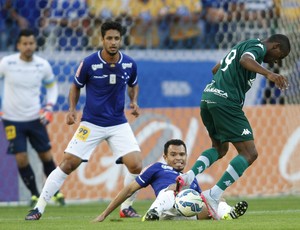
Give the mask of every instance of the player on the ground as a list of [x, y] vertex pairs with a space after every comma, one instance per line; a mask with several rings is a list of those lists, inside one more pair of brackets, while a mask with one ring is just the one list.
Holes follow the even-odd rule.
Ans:
[[279, 34], [275, 34], [265, 40], [253, 39], [247, 40], [235, 45], [223, 59], [212, 70], [214, 75], [212, 82], [207, 85], [203, 93], [201, 103], [201, 117], [204, 124], [207, 129], [212, 142], [212, 147], [204, 151], [193, 166], [192, 169], [180, 177], [188, 184], [192, 182], [196, 175], [201, 173], [219, 159], [226, 155], [229, 147], [229, 141], [233, 144], [238, 154], [229, 164], [223, 175], [217, 183], [209, 190], [203, 192], [203, 193], [216, 220], [220, 218], [216, 212], [221, 196], [226, 189], [241, 177], [244, 172], [256, 159], [258, 155], [255, 145], [253, 135], [253, 131], [242, 109], [245, 99], [245, 94], [251, 87], [256, 77], [256, 73], [263, 75], [269, 80], [275, 83], [278, 88], [283, 90], [288, 87], [288, 82], [287, 78], [279, 74], [273, 72], [260, 65], [263, 62], [271, 64], [275, 63], [284, 58], [289, 54], [291, 48], [289, 40], [285, 35]]
[[[70, 89], [69, 98], [69, 111], [67, 115], [67, 124], [72, 125], [77, 122], [76, 105], [80, 95], [80, 89], [85, 86], [86, 88], [86, 101], [80, 124], [78, 128], [66, 149], [61, 164], [50, 175], [46, 181], [37, 204], [24, 219], [29, 220], [38, 220], [44, 212], [46, 205], [55, 192], [62, 186], [68, 175], [78, 167], [83, 162], [88, 160], [98, 144], [105, 140], [109, 145], [118, 160], [125, 164], [129, 172], [125, 181], [129, 184], [141, 172], [142, 166], [142, 159], [139, 146], [132, 130], [125, 116], [124, 108], [125, 104], [125, 91], [127, 86], [128, 93], [130, 100], [131, 113], [136, 117], [139, 115], [137, 100], [138, 94], [138, 84], [137, 67], [135, 61], [130, 57], [119, 51], [121, 40], [124, 30], [120, 23], [112, 21], [108, 21], [101, 25], [101, 32], [103, 45], [103, 49], [92, 54], [84, 59], [79, 66]], [[127, 203], [126, 213], [122, 212], [127, 217], [140, 217], [133, 208]]]
[[[127, 198], [140, 189], [151, 185], [156, 195], [156, 199], [142, 219], [148, 221], [154, 220], [177, 219], [196, 219], [196, 217], [184, 217], [174, 208], [176, 184], [175, 183], [176, 178], [181, 174], [187, 162], [187, 151], [185, 143], [181, 140], [177, 139], [171, 139], [165, 143], [164, 148], [163, 157], [166, 163], [157, 162], [144, 169], [142, 173], [130, 184], [122, 189], [116, 197], [111, 202], [108, 206], [98, 217], [94, 219], [94, 222], [101, 222]], [[223, 219], [235, 219], [241, 216], [246, 212], [248, 205], [245, 201], [242, 201], [237, 203], [234, 207], [230, 207], [225, 201], [220, 203], [219, 213]], [[193, 189], [200, 193], [202, 192], [195, 178], [189, 186], [189, 188]], [[202, 212], [198, 216], [199, 219], [208, 219], [210, 217], [208, 212], [204, 205]]]
[[[50, 142], [47, 131], [45, 126], [51, 121], [53, 107], [57, 101], [58, 92], [55, 77], [48, 61], [34, 54], [37, 46], [35, 37], [33, 31], [26, 29], [20, 32], [17, 41], [17, 48], [20, 52], [3, 57], [0, 63], [0, 78], [4, 77], [4, 89], [2, 109], [3, 111], [3, 122], [5, 127], [7, 138], [10, 142], [9, 153], [14, 154], [16, 160], [19, 173], [24, 183], [31, 193], [31, 206], [35, 205], [38, 199], [39, 194], [36, 183], [34, 173], [28, 159], [27, 148], [27, 142], [28, 140], [37, 153], [42, 162], [45, 175], [48, 176], [56, 167], [52, 157]], [[40, 100], [41, 90], [41, 86], [45, 86], [47, 91], [46, 100], [46, 104], [42, 110], [42, 117], [41, 112], [42, 106]], [[56, 195], [53, 197], [59, 204], [64, 205], [64, 197], [62, 193], [56, 191]]]

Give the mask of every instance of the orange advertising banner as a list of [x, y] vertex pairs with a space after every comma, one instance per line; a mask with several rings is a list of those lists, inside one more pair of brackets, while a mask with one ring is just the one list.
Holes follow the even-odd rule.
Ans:
[[[300, 140], [300, 120], [299, 116], [300, 106], [262, 106], [245, 108], [245, 112], [252, 126], [256, 145], [259, 155], [258, 159], [249, 167], [241, 178], [225, 191], [225, 196], [249, 196], [268, 195], [289, 194], [300, 190], [300, 155], [298, 151]], [[141, 148], [143, 157], [143, 166], [162, 160], [163, 146], [166, 141], [173, 138], [183, 139], [187, 145], [188, 153], [188, 163], [185, 171], [190, 169], [201, 153], [211, 145], [207, 132], [201, 121], [199, 108], [162, 108], [158, 109], [141, 109], [141, 115], [134, 120], [128, 111], [127, 116]], [[123, 186], [123, 181], [127, 170], [125, 166], [115, 164], [115, 159], [105, 141], [96, 150], [88, 163], [82, 163], [80, 167], [69, 176], [63, 186], [62, 191], [68, 200], [89, 200], [110, 199], [116, 195]], [[76, 129], [78, 125], [70, 126], [65, 124], [65, 112], [56, 112], [54, 121], [49, 127], [54, 156], [57, 163], [61, 161], [64, 150]], [[210, 188], [216, 183], [226, 169], [230, 161], [237, 153], [231, 144], [227, 155], [197, 177], [200, 185], [203, 190]], [[140, 190], [138, 199], [151, 199], [155, 197], [151, 188]]]

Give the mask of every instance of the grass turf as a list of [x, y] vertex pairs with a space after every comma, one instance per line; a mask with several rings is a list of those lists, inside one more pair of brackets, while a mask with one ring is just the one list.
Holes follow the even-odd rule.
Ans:
[[[0, 206], [0, 229], [6, 230], [23, 229], [21, 230], [34, 229], [62, 229], [66, 230], [69, 229], [73, 230], [82, 229], [103, 229], [107, 230], [112, 229], [126, 229], [130, 230], [135, 229], [153, 230], [160, 229], [184, 230], [201, 229], [207, 229], [211, 230], [218, 229], [264, 229], [262, 230], [300, 229], [300, 196], [284, 196], [273, 198], [246, 198], [249, 205], [247, 213], [239, 219], [228, 221], [215, 221], [211, 220], [195, 221], [167, 221], [141, 222], [141, 218], [128, 218], [124, 219], [119, 218], [118, 210], [115, 210], [104, 222], [96, 223], [91, 222], [106, 206], [107, 202], [98, 202], [85, 204], [69, 205], [62, 207], [50, 205], [47, 208], [45, 213], [39, 221], [25, 221], [24, 218], [28, 212], [29, 208], [25, 206]], [[140, 214], [144, 214], [150, 205], [151, 201], [137, 201], [134, 206]], [[239, 200], [237, 199], [227, 199], [228, 203], [233, 205]]]

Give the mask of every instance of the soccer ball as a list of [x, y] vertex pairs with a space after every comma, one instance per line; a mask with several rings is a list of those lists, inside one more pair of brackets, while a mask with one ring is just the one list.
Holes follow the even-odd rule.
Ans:
[[177, 211], [184, 216], [189, 217], [195, 216], [196, 215], [201, 212], [201, 211], [203, 207], [203, 201], [198, 192], [192, 189], [185, 189], [178, 193], [176, 197], [175, 198], [175, 204], [174, 206]]

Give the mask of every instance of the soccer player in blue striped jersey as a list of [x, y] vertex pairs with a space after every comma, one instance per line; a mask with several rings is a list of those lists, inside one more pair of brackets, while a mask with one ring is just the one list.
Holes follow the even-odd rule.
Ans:
[[[210, 216], [205, 205], [202, 210], [197, 216], [189, 217], [182, 216], [174, 207], [175, 199], [175, 193], [176, 187], [175, 182], [177, 177], [182, 174], [187, 162], [187, 151], [185, 143], [179, 139], [171, 139], [165, 143], [164, 147], [163, 156], [165, 162], [157, 162], [145, 168], [139, 176], [130, 184], [122, 189], [116, 197], [111, 202], [108, 206], [98, 217], [94, 219], [94, 222], [101, 222], [128, 197], [129, 197], [137, 191], [150, 185], [154, 190], [156, 198], [145, 215], [142, 220], [150, 221], [157, 220], [165, 220], [204, 219], [210, 218]], [[238, 202], [234, 207], [229, 206], [225, 201], [221, 201], [218, 210], [219, 215], [224, 219], [235, 219], [243, 215], [246, 211], [248, 206], [247, 202], [243, 201]], [[201, 189], [198, 184], [198, 183], [195, 177], [188, 187], [200, 193], [201, 193]], [[186, 189], [187, 187], [183, 187], [180, 189]]]
[[[141, 171], [142, 167], [142, 159], [139, 146], [132, 130], [125, 116], [124, 110], [125, 104], [125, 94], [126, 88], [128, 93], [130, 101], [131, 114], [137, 117], [139, 114], [139, 107], [137, 102], [138, 92], [138, 84], [137, 67], [135, 61], [130, 57], [119, 51], [121, 40], [124, 30], [120, 23], [112, 21], [108, 21], [101, 25], [101, 32], [103, 45], [103, 49], [88, 56], [81, 62], [75, 75], [73, 83], [71, 86], [69, 96], [69, 111], [67, 115], [67, 125], [75, 124], [77, 120], [76, 106], [80, 95], [81, 88], [86, 87], [86, 101], [79, 127], [65, 150], [62, 161], [59, 166], [50, 175], [47, 179], [36, 206], [25, 218], [27, 220], [38, 220], [44, 211], [47, 203], [53, 195], [63, 184], [69, 174], [73, 171], [84, 161], [88, 161], [91, 155], [99, 143], [105, 140], [111, 148], [114, 155], [119, 163], [124, 163], [129, 172], [125, 179], [125, 185], [134, 180]], [[131, 206], [134, 195], [124, 202], [123, 209], [120, 213], [121, 217], [140, 217]]]
[[242, 176], [244, 172], [256, 159], [258, 155], [255, 145], [252, 128], [242, 109], [245, 99], [245, 94], [251, 87], [256, 77], [256, 73], [263, 75], [269, 80], [275, 83], [278, 88], [283, 90], [288, 87], [288, 81], [285, 76], [272, 72], [261, 65], [262, 62], [271, 64], [276, 63], [287, 56], [291, 50], [289, 39], [285, 35], [279, 34], [275, 34], [264, 40], [255, 39], [246, 40], [234, 46], [222, 60], [212, 70], [214, 75], [212, 81], [205, 88], [202, 96], [201, 105], [201, 117], [204, 124], [207, 129], [212, 142], [212, 147], [204, 151], [200, 156], [190, 171], [179, 177], [188, 184], [192, 181], [197, 174], [201, 173], [219, 159], [226, 155], [229, 147], [229, 141], [233, 144], [238, 154], [232, 159], [223, 175], [214, 187], [203, 192], [215, 219], [219, 219], [216, 210], [221, 197], [224, 191]]

